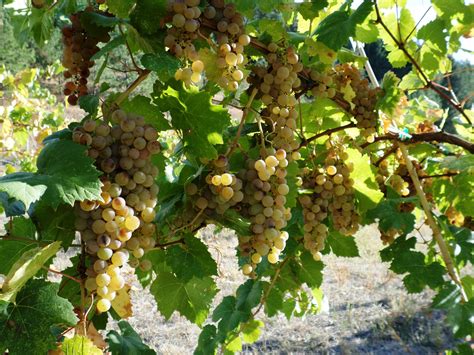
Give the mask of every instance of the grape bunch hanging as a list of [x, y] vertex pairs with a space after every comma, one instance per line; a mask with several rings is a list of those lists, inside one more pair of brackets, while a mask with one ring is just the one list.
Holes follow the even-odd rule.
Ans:
[[[88, 31], [82, 24], [83, 14], [94, 11], [93, 7], [89, 7], [84, 11], [75, 13], [70, 16], [71, 25], [62, 28], [62, 35], [64, 47], [62, 64], [66, 68], [64, 75], [66, 81], [63, 92], [69, 104], [76, 105], [80, 97], [88, 94], [88, 89], [87, 84], [91, 69], [95, 63], [91, 58], [101, 49], [97, 46], [100, 42], [105, 43], [110, 41], [109, 28], [105, 27], [95, 26], [93, 31]], [[99, 11], [96, 13], [106, 16], [111, 16], [105, 12]]]
[[103, 121], [88, 120], [73, 131], [73, 140], [88, 147], [87, 154], [94, 159], [98, 169], [103, 172], [101, 201], [83, 201], [75, 206], [76, 216], [76, 228], [80, 233], [82, 242], [89, 257], [89, 265], [86, 272], [87, 276], [85, 288], [98, 296], [97, 309], [103, 313], [109, 309], [118, 292], [126, 285], [123, 273], [123, 266], [127, 264], [134, 268], [139, 267], [148, 270], [151, 266], [148, 260], [140, 261], [146, 251], [155, 246], [154, 236], [156, 228], [154, 223], [158, 189], [155, 179], [158, 174], [158, 169], [150, 160], [152, 155], [160, 152], [161, 146], [157, 140], [158, 134], [154, 128], [146, 123], [143, 117], [117, 110], [112, 115], [113, 126]]

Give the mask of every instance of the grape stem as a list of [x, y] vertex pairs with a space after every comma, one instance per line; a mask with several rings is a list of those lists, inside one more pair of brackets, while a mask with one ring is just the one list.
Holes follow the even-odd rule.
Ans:
[[157, 244], [155, 245], [155, 249], [158, 249], [156, 248], [162, 249], [172, 245], [180, 244], [184, 244], [184, 238], [180, 238], [180, 239], [173, 241], [161, 244]]
[[264, 294], [261, 299], [258, 308], [251, 314], [254, 318], [261, 310], [267, 300], [269, 295], [275, 284], [281, 272], [281, 271], [286, 264], [291, 258], [290, 256], [287, 256], [279, 265], [275, 273], [269, 286]]
[[433, 175], [419, 176], [420, 181], [421, 180], [424, 179], [435, 178], [450, 177], [458, 175], [460, 173], [454, 172], [450, 172], [452, 173], [438, 174]]
[[464, 117], [469, 124], [472, 124], [472, 121], [466, 113], [462, 106], [454, 101], [445, 93], [432, 81], [428, 77], [423, 71], [420, 65], [411, 54], [410, 54], [405, 45], [405, 41], [397, 39], [388, 27], [383, 21], [379, 8], [375, 0], [374, 3], [376, 14], [376, 18], [375, 22], [381, 25], [383, 28], [391, 38], [397, 47], [405, 54], [406, 58], [410, 61], [424, 81], [426, 87], [431, 89], [438, 94], [441, 98], [445, 100]]
[[409, 155], [406, 145], [399, 142], [398, 145], [405, 161], [407, 169], [417, 193], [419, 199], [425, 214], [427, 222], [432, 230], [434, 238], [440, 250], [441, 256], [445, 264], [448, 273], [450, 277], [460, 288], [461, 297], [464, 303], [468, 301], [466, 293], [463, 287], [462, 283], [456, 270], [447, 245], [441, 233], [440, 229], [433, 216], [431, 207], [422, 188], [420, 181]]
[[[264, 294], [261, 299], [257, 309], [252, 313], [251, 318], [252, 319], [260, 312], [265, 303], [279, 276], [281, 272], [281, 271], [285, 265], [291, 258], [290, 256], [287, 256], [278, 266], [273, 277], [271, 282], [269, 286]], [[224, 353], [227, 345], [231, 343], [233, 341], [240, 335], [240, 331], [237, 331], [230, 339], [225, 342], [227, 343], [223, 344], [223, 345], [221, 349], [221, 353]]]
[[79, 283], [83, 282], [79, 279], [64, 273], [60, 271], [59, 271], [43, 266], [42, 268], [47, 271], [50, 272], [57, 274], [74, 281], [78, 283]]
[[377, 167], [388, 157], [395, 152], [398, 148], [397, 146], [393, 146], [388, 150], [386, 151], [382, 157], [377, 160], [374, 164], [375, 167]]
[[[418, 133], [412, 134], [412, 138], [402, 141], [407, 144], [419, 142], [432, 142], [434, 141], [448, 143], [459, 146], [465, 149], [471, 153], [474, 153], [474, 143], [469, 142], [455, 135], [445, 132], [429, 132], [425, 133]], [[361, 145], [361, 148], [364, 148], [373, 143], [376, 142], [388, 140], [399, 140], [397, 136], [393, 135], [387, 135], [383, 136], [375, 137], [374, 142], [368, 143], [368, 142]]]
[[113, 103], [111, 106], [112, 108], [115, 106], [120, 106], [121, 103], [126, 100], [131, 93], [146, 79], [151, 72], [150, 70], [146, 70], [140, 69], [140, 73], [139, 75], [131, 85], [121, 94], [117, 98]]
[[298, 150], [306, 146], [313, 141], [317, 139], [326, 135], [330, 135], [333, 133], [350, 128], [356, 127], [355, 123], [352, 122], [345, 125], [333, 128], [327, 130], [317, 134], [307, 139], [304, 139], [296, 150]]
[[254, 88], [249, 98], [247, 103], [244, 108], [241, 120], [235, 137], [226, 154], [224, 155], [227, 157], [231, 155], [238, 145], [238, 141], [241, 135], [242, 129], [244, 125], [247, 116], [250, 108], [255, 97], [258, 91], [257, 88]]
[[[134, 56], [127, 40], [125, 38], [125, 43], [126, 47], [131, 59], [133, 65], [136, 71], [140, 72], [144, 70], [138, 66], [135, 60]], [[122, 36], [125, 37], [123, 30], [122, 25], [119, 25], [119, 30]]]

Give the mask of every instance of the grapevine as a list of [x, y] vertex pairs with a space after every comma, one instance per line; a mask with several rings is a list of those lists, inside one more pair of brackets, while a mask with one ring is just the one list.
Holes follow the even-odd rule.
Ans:
[[[81, 119], [58, 132], [33, 132], [45, 139], [34, 172], [9, 173], [0, 179], [0, 202], [9, 222], [0, 240], [0, 255], [17, 255], [0, 262], [0, 350], [19, 355], [19, 342], [31, 341], [34, 352], [67, 351], [73, 342], [90, 345], [90, 328], [98, 327], [105, 332], [104, 317], [131, 317], [130, 273], [149, 289], [166, 319], [176, 312], [202, 328], [195, 354], [242, 351], [242, 341], [254, 340], [261, 310], [269, 317], [283, 312], [287, 318], [319, 312], [323, 306], [319, 297], [326, 255], [358, 256], [358, 230], [372, 224], [382, 240], [381, 259], [402, 277], [408, 293], [434, 289], [433, 307], [444, 308], [455, 336], [466, 342], [470, 323], [456, 315], [472, 313], [472, 280], [462, 268], [472, 265], [471, 244], [473, 182], [471, 116], [451, 88], [442, 86], [438, 73], [450, 69], [450, 56], [470, 27], [462, 18], [432, 1], [443, 36], [434, 40], [434, 24], [416, 25], [406, 7], [395, 16], [375, 1], [364, 0], [356, 9], [349, 2], [277, 4], [273, 7], [256, 1], [256, 13], [244, 1], [204, 0], [180, 0], [145, 2], [130, 0], [79, 2], [61, 1], [31, 1], [26, 16], [45, 16], [39, 33], [35, 21], [24, 21], [35, 38], [43, 43], [54, 25], [61, 25], [64, 105], [82, 108]], [[200, 233], [209, 224], [235, 231], [235, 254], [244, 282], [212, 311], [217, 285], [218, 267]], [[381, 38], [393, 69], [410, 64], [409, 73], [400, 78], [392, 71], [377, 79], [362, 46]], [[52, 312], [58, 312], [52, 303], [60, 304], [61, 314], [41, 318], [47, 325], [29, 338], [28, 321], [20, 324], [16, 308], [49, 303]], [[117, 343], [132, 347], [125, 352], [151, 351], [132, 330], [118, 336], [134, 338], [116, 343], [118, 333], [112, 330], [99, 351], [117, 352]], [[61, 250], [71, 251], [73, 266], [61, 271], [50, 266], [49, 260]], [[117, 72], [127, 79], [128, 88], [118, 93], [102, 76]], [[452, 118], [424, 94], [429, 88], [451, 109]], [[10, 135], [15, 110], [7, 110], [12, 119], [2, 120], [2, 132]], [[433, 235], [418, 238], [415, 232], [427, 224]], [[62, 279], [54, 285], [46, 280], [46, 270]]]

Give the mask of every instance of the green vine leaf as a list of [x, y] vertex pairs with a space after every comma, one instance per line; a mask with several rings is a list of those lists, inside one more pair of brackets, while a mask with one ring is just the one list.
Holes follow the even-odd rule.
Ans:
[[189, 280], [184, 280], [179, 278], [170, 272], [159, 272], [150, 289], [151, 293], [156, 299], [159, 310], [168, 320], [174, 312], [177, 311], [193, 323], [200, 325], [206, 320], [212, 300], [217, 292], [217, 288], [214, 281], [211, 277], [198, 278], [194, 277]]
[[159, 107], [151, 103], [151, 99], [147, 97], [141, 95], [137, 95], [130, 100], [126, 100], [121, 104], [121, 108], [126, 112], [135, 114], [144, 117], [146, 123], [150, 124], [159, 131], [171, 129], [169, 122], [165, 118]]
[[[45, 204], [55, 208], [62, 203], [73, 205], [75, 201], [90, 200], [100, 200], [101, 184], [98, 178], [102, 174], [94, 167], [92, 159], [85, 155], [86, 147], [67, 140], [57, 140], [50, 143], [45, 146], [38, 157], [37, 164], [38, 169], [37, 173], [14, 173], [0, 178], [0, 190], [24, 203], [26, 209], [41, 196]], [[32, 197], [27, 193], [31, 193]]]
[[8, 348], [11, 355], [21, 355], [25, 354], [25, 346], [39, 354], [46, 354], [48, 350], [56, 348], [56, 337], [51, 331], [51, 327], [56, 326], [63, 328], [70, 326], [74, 326], [78, 320], [69, 301], [58, 296], [59, 284], [51, 283], [39, 279], [30, 281], [20, 292], [16, 303], [11, 303], [0, 301], [0, 341], [0, 349]]
[[109, 345], [110, 352], [114, 355], [121, 355], [125, 354], [134, 355], [151, 355], [156, 354], [156, 352], [143, 343], [142, 339], [140, 337], [133, 329], [129, 323], [123, 320], [118, 322], [118, 326], [120, 330], [120, 332], [113, 330], [109, 331], [107, 335], [107, 342]]
[[323, 42], [325, 44], [330, 48], [337, 51], [348, 42], [350, 37], [355, 35], [356, 25], [363, 23], [366, 17], [372, 12], [373, 4], [372, 0], [364, 0], [362, 4], [351, 14], [347, 11], [338, 10], [332, 13], [320, 22], [315, 32], [319, 41]]
[[425, 260], [425, 256], [422, 252], [415, 251], [416, 238], [412, 237], [407, 239], [406, 236], [400, 236], [388, 247], [384, 249], [380, 252], [383, 261], [391, 261], [390, 269], [399, 275], [407, 274], [403, 279], [404, 284], [408, 292], [420, 292], [427, 286], [435, 289], [444, 283], [443, 277], [445, 273], [444, 267], [439, 263], [435, 261], [430, 263]]
[[326, 241], [327, 245], [334, 254], [338, 256], [347, 257], [355, 257], [359, 256], [359, 251], [354, 237], [350, 236], [345, 236], [336, 231], [331, 231], [328, 236]]
[[177, 277], [182, 280], [189, 280], [194, 277], [201, 278], [208, 276], [217, 276], [217, 265], [208, 250], [206, 245], [198, 238], [193, 236], [187, 236], [184, 241], [184, 245], [176, 245], [166, 250], [166, 262], [171, 268]]
[[222, 132], [230, 125], [230, 117], [228, 112], [220, 105], [215, 105], [211, 103], [212, 96], [207, 92], [200, 91], [196, 88], [185, 89], [182, 85], [174, 82], [174, 84], [161, 92], [156, 99], [158, 106], [163, 110], [170, 112], [172, 124], [174, 128], [181, 131], [184, 143], [184, 148], [188, 155], [195, 158], [204, 158], [213, 159], [217, 158], [217, 151], [214, 145], [223, 144]]

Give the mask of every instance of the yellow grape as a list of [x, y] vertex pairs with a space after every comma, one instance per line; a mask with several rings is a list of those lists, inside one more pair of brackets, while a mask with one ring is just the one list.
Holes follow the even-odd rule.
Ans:
[[219, 175], [214, 175], [211, 180], [212, 184], [215, 186], [219, 186], [222, 182], [222, 177]]
[[221, 176], [221, 184], [225, 186], [228, 186], [232, 184], [233, 179], [231, 174], [226, 173]]
[[110, 283], [111, 278], [108, 274], [104, 273], [100, 274], [98, 274], [95, 280], [96, 280], [97, 286], [101, 287], [106, 286]]
[[243, 271], [244, 275], [248, 275], [252, 273], [253, 269], [252, 265], [248, 264], [244, 264], [242, 268], [242, 273]]
[[101, 299], [97, 302], [97, 310], [100, 312], [106, 312], [111, 308], [111, 304], [110, 300], [104, 299], [105, 298]]
[[129, 231], [133, 231], [137, 229], [140, 225], [140, 221], [138, 217], [134, 216], [128, 216], [125, 220], [125, 228], [129, 230]]

